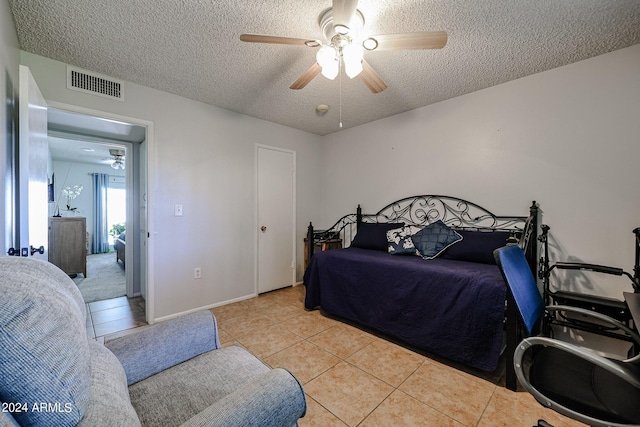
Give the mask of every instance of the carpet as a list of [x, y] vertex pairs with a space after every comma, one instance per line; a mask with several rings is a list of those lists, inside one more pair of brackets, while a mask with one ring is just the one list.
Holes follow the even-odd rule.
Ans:
[[77, 285], [86, 303], [120, 297], [126, 295], [126, 285], [125, 270], [121, 263], [116, 262], [116, 252], [110, 252], [102, 254], [94, 254], [87, 256], [87, 279], [80, 275], [73, 279]]

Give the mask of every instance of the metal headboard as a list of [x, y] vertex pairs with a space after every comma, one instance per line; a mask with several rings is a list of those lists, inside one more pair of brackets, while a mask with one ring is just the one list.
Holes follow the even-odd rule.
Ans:
[[[534, 200], [530, 208], [529, 216], [499, 216], [472, 202], [451, 196], [433, 195], [420, 195], [401, 199], [387, 205], [374, 214], [364, 214], [359, 204], [355, 213], [347, 214], [342, 217], [326, 230], [315, 230], [310, 222], [307, 235], [309, 256], [310, 258], [316, 245], [335, 239], [341, 239], [343, 247], [349, 247], [361, 223], [379, 223], [402, 222], [408, 225], [425, 226], [440, 220], [452, 228], [488, 231], [510, 231], [526, 253], [528, 249], [536, 249], [538, 206]], [[527, 254], [532, 266], [532, 271], [536, 271], [537, 250]]]

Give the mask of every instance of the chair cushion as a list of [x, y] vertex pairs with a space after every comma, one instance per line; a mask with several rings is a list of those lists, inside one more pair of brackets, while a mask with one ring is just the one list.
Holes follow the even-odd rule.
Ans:
[[175, 426], [180, 425], [219, 400], [262, 374], [271, 371], [268, 367], [248, 351], [240, 347], [233, 346], [208, 352], [129, 386], [131, 402], [144, 426]]
[[140, 422], [130, 401], [126, 376], [123, 368], [113, 353], [96, 341], [90, 341], [89, 348], [91, 359], [91, 398], [84, 416], [78, 426], [83, 427], [99, 426], [104, 427], [110, 426], [117, 427], [140, 426]]
[[22, 425], [52, 425], [59, 426], [74, 425], [80, 421], [89, 402], [90, 372], [90, 362], [85, 320], [86, 312], [82, 297], [75, 284], [67, 275], [52, 264], [35, 259], [12, 257], [0, 257], [0, 348], [0, 395], [5, 402], [49, 403], [48, 410], [13, 413], [14, 418]]

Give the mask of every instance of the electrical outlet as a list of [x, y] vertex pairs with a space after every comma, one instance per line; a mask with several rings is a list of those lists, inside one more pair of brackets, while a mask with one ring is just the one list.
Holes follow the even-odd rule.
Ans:
[[202, 272], [200, 267], [196, 267], [198, 268], [194, 268], [194, 279], [200, 279], [202, 276]]

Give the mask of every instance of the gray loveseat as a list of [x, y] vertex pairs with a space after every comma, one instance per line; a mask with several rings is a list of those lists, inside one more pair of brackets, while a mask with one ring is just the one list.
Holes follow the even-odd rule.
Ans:
[[306, 412], [306, 403], [302, 387], [290, 372], [280, 368], [272, 369], [241, 347], [220, 348], [215, 318], [210, 311], [202, 311], [142, 329], [138, 332], [102, 344], [87, 337], [85, 304], [75, 284], [59, 268], [43, 261], [13, 257], [0, 257], [0, 399], [2, 403], [0, 426], [146, 426], [293, 426]]

